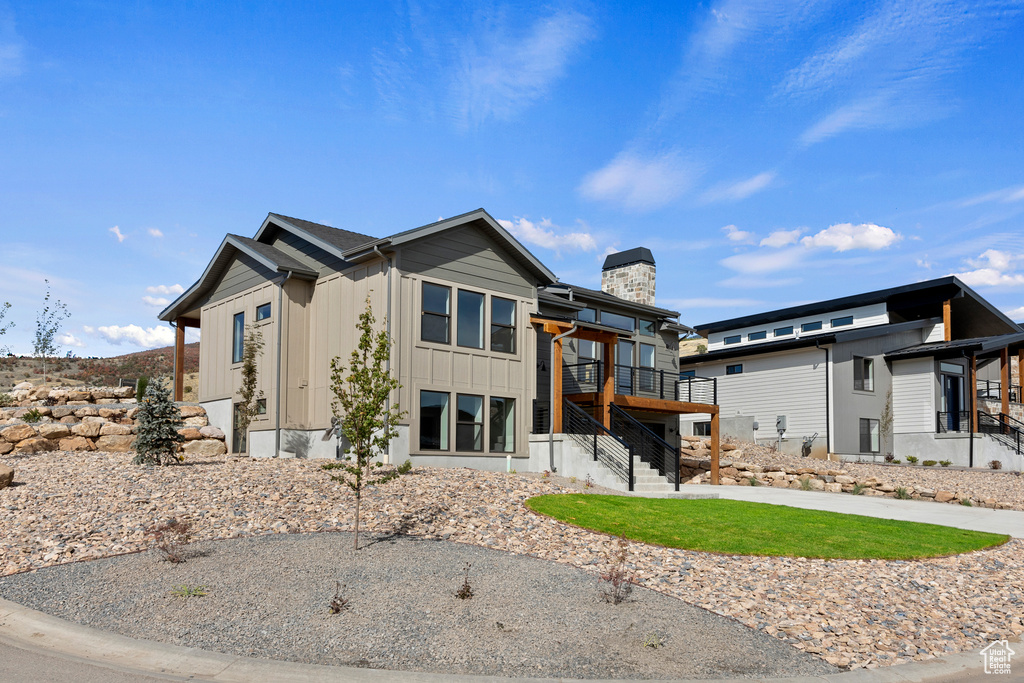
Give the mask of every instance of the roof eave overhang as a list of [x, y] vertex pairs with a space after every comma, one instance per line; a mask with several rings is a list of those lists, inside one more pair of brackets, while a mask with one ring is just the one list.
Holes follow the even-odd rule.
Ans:
[[269, 214], [257, 232], [253, 239], [257, 241], [263, 241], [262, 238], [267, 231], [273, 226], [287, 231], [298, 236], [321, 249], [340, 259], [345, 260], [344, 251], [336, 246], [320, 238], [276, 215]]
[[733, 349], [725, 349], [687, 356], [680, 357], [680, 364], [698, 364], [749, 356], [834, 344], [836, 340], [835, 334], [825, 334], [800, 338], [780, 343], [772, 342], [765, 344], [754, 344]]

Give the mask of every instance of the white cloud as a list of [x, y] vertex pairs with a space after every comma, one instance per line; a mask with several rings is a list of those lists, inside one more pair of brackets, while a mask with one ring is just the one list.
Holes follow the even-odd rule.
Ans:
[[164, 235], [162, 231], [156, 228], [149, 228], [148, 231], [149, 235], [155, 238], [162, 238]]
[[534, 22], [525, 35], [511, 36], [492, 22], [489, 31], [466, 37], [461, 41], [462, 47], [456, 58], [458, 69], [453, 86], [453, 101], [458, 103], [458, 118], [462, 124], [478, 124], [491, 117], [508, 120], [545, 95], [553, 83], [563, 75], [570, 59], [594, 34], [591, 19], [575, 11], [559, 11]]
[[171, 300], [163, 297], [154, 297], [147, 295], [142, 297], [142, 301], [147, 305], [160, 308], [164, 308], [171, 303]]
[[57, 336], [56, 340], [59, 345], [66, 346], [71, 346], [80, 348], [84, 348], [86, 345], [82, 340], [69, 333], [62, 333]]
[[150, 327], [145, 329], [133, 324], [125, 326], [112, 325], [108, 326], [101, 326], [97, 328], [87, 327], [82, 328], [88, 333], [95, 333], [108, 342], [114, 345], [126, 344], [146, 348], [155, 348], [172, 345], [175, 340], [175, 331], [169, 326]]
[[765, 238], [760, 241], [759, 246], [765, 246], [775, 248], [779, 248], [796, 243], [803, 231], [802, 229], [796, 229], [792, 230], [778, 230], [771, 233]]
[[739, 201], [765, 189], [773, 183], [777, 175], [775, 171], [770, 171], [758, 174], [750, 178], [736, 182], [718, 185], [705, 192], [702, 198], [704, 202], [711, 203], [721, 201]]
[[916, 259], [916, 265], [921, 268], [928, 270], [932, 269], [935, 265], [933, 262], [929, 261], [927, 255], [922, 259]]
[[964, 199], [957, 203], [957, 207], [964, 208], [969, 207], [984, 203], [996, 202], [1011, 203], [1024, 200], [1024, 186], [1017, 186], [1003, 189]]
[[1000, 272], [1010, 270], [1013, 262], [1018, 258], [1004, 251], [993, 249], [988, 249], [980, 255], [979, 259], [967, 259], [967, 261], [972, 267], [979, 268], [992, 269]]
[[1024, 306], [1005, 311], [1004, 312], [1008, 317], [1015, 321], [1020, 321], [1024, 320]]
[[587, 175], [578, 189], [586, 198], [616, 203], [633, 210], [652, 210], [668, 204], [689, 190], [696, 175], [694, 167], [680, 159], [677, 153], [672, 152], [645, 158], [633, 152], [622, 152], [606, 166]]
[[704, 297], [699, 297], [695, 298], [673, 299], [663, 300], [659, 298], [659, 305], [664, 306], [669, 306], [680, 309], [709, 308], [746, 307], [758, 306], [762, 303], [757, 300], [746, 298], [726, 298]]
[[109, 233], [110, 232], [115, 235], [119, 243], [123, 242], [126, 236], [122, 234], [118, 226], [115, 226], [109, 229]]
[[786, 249], [767, 252], [753, 252], [738, 254], [723, 259], [720, 263], [730, 269], [745, 274], [762, 274], [775, 272], [794, 267], [799, 264], [805, 250], [797, 247]]
[[146, 291], [151, 294], [168, 295], [172, 295], [176, 296], [181, 294], [185, 291], [183, 285], [178, 284], [168, 286], [164, 285], [150, 286], [146, 288]]
[[500, 219], [498, 223], [519, 240], [526, 243], [557, 251], [564, 248], [592, 251], [597, 248], [596, 239], [588, 232], [572, 232], [564, 233], [556, 232], [557, 227], [548, 219], [542, 219], [538, 224], [524, 218], [518, 217], [512, 221]]
[[801, 241], [802, 246], [811, 247], [830, 248], [837, 252], [842, 252], [854, 249], [878, 250], [889, 247], [903, 237], [889, 228], [870, 223], [860, 224], [841, 223], [833, 225], [811, 236], [804, 237]]
[[726, 237], [732, 242], [748, 242], [756, 236], [753, 233], [740, 230], [734, 225], [730, 224], [720, 229], [726, 233]]
[[1024, 257], [993, 249], [988, 249], [975, 259], [966, 259], [967, 264], [975, 269], [951, 274], [961, 279], [967, 286], [989, 287], [1018, 287], [1024, 285], [1024, 274], [1014, 272], [1022, 261]]

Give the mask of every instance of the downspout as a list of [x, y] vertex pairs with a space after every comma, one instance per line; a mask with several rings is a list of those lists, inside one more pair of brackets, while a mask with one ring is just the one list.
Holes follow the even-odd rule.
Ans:
[[579, 327], [574, 323], [571, 329], [566, 332], [551, 338], [550, 342], [549, 361], [551, 365], [550, 372], [549, 407], [549, 464], [551, 473], [555, 471], [554, 461], [553, 430], [553, 414], [555, 409], [554, 402], [554, 348], [556, 342], [574, 333]]
[[825, 352], [825, 397], [826, 419], [825, 425], [826, 443], [826, 460], [831, 452], [830, 437], [830, 393], [829, 370], [829, 349], [820, 347], [820, 340], [815, 339], [816, 348]]
[[283, 287], [292, 275], [292, 271], [287, 271], [286, 276], [279, 282], [278, 287], [279, 292], [278, 301], [277, 336], [276, 363], [275, 414], [275, 452], [273, 457], [280, 457], [281, 449], [281, 407], [282, 357], [282, 344], [284, 320], [283, 305]]
[[[390, 345], [391, 337], [391, 325], [392, 285], [392, 261], [390, 256], [386, 256], [379, 250], [378, 245], [374, 244], [373, 249], [376, 254], [387, 262], [387, 293], [386, 316], [386, 331]], [[386, 363], [386, 371], [390, 377], [391, 368], [391, 354], [393, 352], [389, 345], [389, 354]], [[385, 409], [390, 416], [390, 392], [385, 402]], [[388, 452], [389, 460], [391, 455], [389, 446]]]

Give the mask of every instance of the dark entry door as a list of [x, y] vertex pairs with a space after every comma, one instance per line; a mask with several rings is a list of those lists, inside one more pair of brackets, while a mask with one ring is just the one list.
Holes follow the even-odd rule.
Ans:
[[954, 375], [943, 375], [943, 407], [946, 414], [946, 430], [955, 432], [960, 431], [960, 420], [962, 404], [962, 378]]
[[650, 430], [657, 436], [662, 440], [666, 440], [666, 425], [663, 423], [653, 423], [646, 422], [641, 423]]

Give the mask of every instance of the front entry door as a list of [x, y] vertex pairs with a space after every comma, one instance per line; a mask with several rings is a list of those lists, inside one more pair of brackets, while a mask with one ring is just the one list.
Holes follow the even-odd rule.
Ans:
[[960, 418], [963, 407], [963, 378], [958, 376], [943, 374], [942, 379], [942, 408], [946, 415], [946, 427], [948, 431], [956, 432], [960, 431]]

